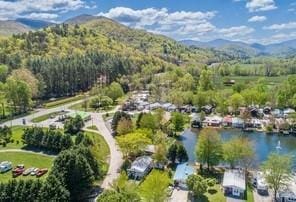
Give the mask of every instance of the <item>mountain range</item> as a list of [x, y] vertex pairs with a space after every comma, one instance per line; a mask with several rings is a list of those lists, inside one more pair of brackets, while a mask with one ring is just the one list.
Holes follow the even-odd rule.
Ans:
[[[242, 42], [222, 39], [218, 39], [211, 41], [207, 42], [203, 42], [191, 40], [183, 40], [178, 42], [183, 45], [210, 50], [208, 49], [214, 50], [225, 53], [230, 56], [243, 58], [264, 55], [269, 55], [288, 56], [296, 54], [296, 40], [291, 40], [280, 43], [274, 44], [264, 45], [257, 43], [250, 44]], [[4, 35], [8, 36], [14, 34], [22, 33], [39, 29], [53, 25], [54, 23], [49, 22], [40, 20], [35, 20], [24, 18], [20, 18], [15, 20], [0, 21], [0, 35]], [[120, 24], [110, 19], [103, 17], [94, 16], [90, 15], [82, 15], [67, 19], [64, 23], [72, 25], [76, 24], [81, 25], [88, 24], [89, 27], [94, 26], [97, 28], [105, 28], [100, 32], [104, 32], [109, 35], [111, 34], [116, 35], [112, 31], [110, 32], [111, 27], [105, 25], [104, 22], [113, 26]], [[138, 30], [138, 32], [134, 32], [126, 26], [117, 26], [120, 30], [125, 32], [123, 35], [122, 40], [133, 40], [133, 34], [137, 34], [140, 38], [144, 31]], [[144, 40], [141, 44], [137, 44], [142, 46], [144, 44]], [[117, 33], [117, 35], [111, 37], [119, 37]], [[104, 30], [107, 26], [108, 31]]]
[[286, 55], [284, 56], [291, 55], [295, 55], [296, 53], [296, 39], [294, 40], [285, 41], [280, 43], [271, 44], [265, 45], [257, 43], [250, 44], [238, 41], [234, 41], [222, 39], [211, 40], [213, 41], [203, 42], [191, 40], [184, 40], [180, 41], [182, 44], [193, 47], [204, 48], [209, 49], [213, 49], [229, 53], [230, 54], [239, 54], [247, 56], [270, 55], [280, 55], [278, 56]]

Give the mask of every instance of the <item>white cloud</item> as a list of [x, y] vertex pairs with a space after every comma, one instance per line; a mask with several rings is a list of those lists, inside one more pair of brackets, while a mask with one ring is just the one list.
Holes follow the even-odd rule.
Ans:
[[246, 5], [246, 9], [247, 7], [249, 11], [252, 12], [265, 11], [277, 9], [276, 4], [275, 6], [275, 1], [273, 0], [248, 0], [247, 4]]
[[97, 15], [107, 17], [118, 21], [128, 26], [141, 29], [145, 29], [155, 33], [168, 35], [168, 36], [176, 38], [182, 38], [195, 37], [198, 35], [203, 35], [207, 33], [215, 30], [215, 26], [209, 21], [216, 16], [216, 11], [202, 12], [197, 11], [195, 12], [180, 11], [174, 12], [170, 12], [165, 8], [160, 9], [154, 8], [149, 8], [141, 10], [135, 10], [130, 8], [122, 7], [111, 8], [107, 13], [100, 13]]
[[86, 7], [86, 3], [82, 0], [20, 0], [10, 1], [0, 0], [0, 19], [3, 20], [9, 19], [13, 19], [27, 15], [31, 15], [27, 13], [45, 13], [43, 14], [44, 18], [47, 15], [47, 17], [54, 17], [47, 14], [52, 13], [66, 12], [79, 9], [79, 8]]
[[270, 26], [266, 26], [262, 28], [264, 29], [269, 30], [274, 30], [278, 31], [281, 30], [296, 29], [296, 21], [292, 22], [291, 22], [280, 24], [274, 24]]
[[30, 13], [30, 14], [23, 16], [23, 17], [31, 19], [42, 20], [53, 20], [59, 17], [58, 16], [57, 14], [47, 13]]
[[266, 44], [277, 43], [293, 39], [296, 39], [296, 32], [293, 32], [289, 33], [279, 33], [263, 39], [260, 41], [264, 44]]
[[244, 36], [249, 34], [255, 31], [254, 29], [246, 26], [236, 26], [238, 27], [223, 28], [216, 31], [221, 34], [222, 34], [222, 35], [230, 38], [231, 37]]
[[252, 17], [247, 21], [250, 22], [262, 22], [268, 19], [264, 16], [254, 16]]

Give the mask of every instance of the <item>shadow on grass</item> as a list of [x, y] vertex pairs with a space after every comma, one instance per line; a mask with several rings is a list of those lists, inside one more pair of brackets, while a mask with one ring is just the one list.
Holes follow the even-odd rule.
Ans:
[[208, 189], [208, 193], [212, 195], [216, 194], [218, 191], [214, 189]]

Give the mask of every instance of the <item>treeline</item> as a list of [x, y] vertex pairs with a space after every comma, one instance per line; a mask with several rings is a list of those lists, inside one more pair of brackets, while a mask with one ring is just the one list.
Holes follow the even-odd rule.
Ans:
[[32, 147], [42, 149], [49, 151], [58, 152], [68, 149], [72, 146], [73, 146], [73, 142], [70, 135], [64, 134], [57, 130], [54, 130], [50, 129], [45, 131], [43, 128], [38, 127], [34, 127], [32, 128], [28, 128], [24, 129], [24, 134], [23, 132], [22, 139], [23, 143], [27, 145], [28, 147]]
[[131, 62], [129, 59], [101, 52], [94, 51], [90, 51], [83, 55], [76, 54], [63, 57], [44, 58], [40, 57], [31, 58], [28, 62], [28, 67], [39, 79], [43, 84], [43, 98], [74, 95], [75, 93], [88, 90], [98, 82], [101, 84], [108, 84], [117, 79], [121, 75], [127, 74], [131, 68]]

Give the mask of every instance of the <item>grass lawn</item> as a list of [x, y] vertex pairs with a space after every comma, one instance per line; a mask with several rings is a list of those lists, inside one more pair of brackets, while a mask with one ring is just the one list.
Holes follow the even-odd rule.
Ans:
[[79, 111], [92, 112], [105, 112], [113, 110], [116, 106], [116, 105], [109, 106], [107, 109], [94, 110], [96, 109], [90, 107], [88, 102], [88, 106], [85, 110], [84, 103], [77, 103], [79, 104], [72, 105], [70, 108], [70, 109]]
[[[26, 169], [27, 168], [31, 167], [42, 168], [46, 168], [50, 169], [52, 166], [54, 158], [53, 157], [49, 157], [37, 154], [33, 154], [18, 152], [6, 152], [4, 153], [0, 153], [0, 162], [5, 161], [11, 161], [14, 167], [18, 164], [24, 164]], [[0, 175], [0, 182], [6, 182], [12, 179], [13, 179], [11, 171], [1, 174]], [[34, 176], [20, 176], [16, 178], [19, 179], [36, 179], [36, 177]], [[48, 175], [44, 175], [41, 179], [45, 178]]]
[[253, 188], [251, 184], [248, 183], [247, 188], [247, 202], [254, 202]]
[[88, 126], [87, 129], [96, 130], [98, 130], [98, 128], [94, 125], [92, 126]]
[[[110, 155], [110, 151], [108, 145], [102, 136], [98, 134], [89, 132], [85, 132], [85, 134], [91, 138], [93, 140], [94, 144], [95, 145], [91, 146], [91, 150], [93, 153], [93, 154], [99, 162], [102, 167], [102, 170], [104, 175], [107, 173], [108, 169], [108, 160]], [[99, 183], [98, 181], [97, 183]]]
[[21, 138], [23, 133], [23, 129], [26, 127], [20, 126], [14, 126], [16, 127], [12, 127], [12, 138], [13, 142], [7, 144], [6, 147], [0, 146], [0, 150], [11, 149], [21, 149], [24, 145]]
[[77, 101], [82, 99], [85, 97], [82, 95], [76, 95], [78, 96], [64, 98], [58, 99], [57, 100], [48, 102], [44, 104], [44, 107], [47, 108], [52, 108], [56, 107], [69, 103]]
[[220, 188], [221, 185], [219, 184], [217, 184], [213, 187], [209, 187], [207, 192], [204, 196], [206, 197], [202, 199], [201, 202], [226, 202], [226, 198]]
[[59, 115], [61, 115], [65, 112], [51, 112], [53, 113], [46, 114], [42, 116], [37, 117], [33, 119], [32, 120], [33, 123], [38, 123], [46, 120], [52, 118], [50, 117], [55, 117]]

